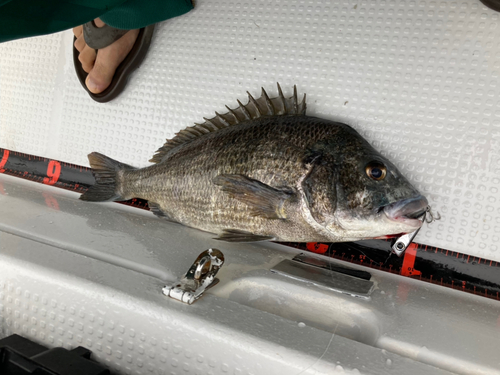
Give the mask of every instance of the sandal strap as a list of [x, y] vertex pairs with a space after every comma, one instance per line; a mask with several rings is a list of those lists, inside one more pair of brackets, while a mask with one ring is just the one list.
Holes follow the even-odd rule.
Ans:
[[118, 29], [114, 28], [108, 25], [104, 25], [103, 27], [97, 27], [93, 20], [83, 25], [83, 32], [85, 41], [88, 46], [94, 49], [101, 49], [106, 47], [110, 45], [120, 38], [130, 30]]

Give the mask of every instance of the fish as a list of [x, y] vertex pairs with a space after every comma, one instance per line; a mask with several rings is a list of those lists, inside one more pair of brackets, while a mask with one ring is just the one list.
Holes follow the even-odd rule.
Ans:
[[296, 85], [291, 96], [286, 98], [278, 83], [278, 96], [270, 98], [263, 87], [258, 100], [248, 93], [248, 104], [243, 104], [238, 100], [237, 108], [226, 107], [228, 111], [182, 130], [158, 149], [150, 161], [152, 165], [142, 168], [135, 168], [94, 151], [87, 156], [97, 183], [79, 197], [85, 201], [120, 201], [138, 198], [147, 200], [152, 213], [166, 220], [215, 234], [217, 239], [232, 242], [276, 241], [289, 242], [337, 242], [354, 241], [413, 232], [422, 226], [420, 218], [427, 210], [428, 202], [391, 162], [376, 150], [352, 127], [343, 123], [306, 115], [306, 94], [299, 102]]

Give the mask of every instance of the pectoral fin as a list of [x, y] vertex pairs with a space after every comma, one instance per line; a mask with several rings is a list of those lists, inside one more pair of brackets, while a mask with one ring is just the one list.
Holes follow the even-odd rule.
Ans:
[[256, 242], [260, 241], [273, 240], [274, 238], [273, 236], [257, 235], [249, 232], [232, 229], [225, 229], [221, 235], [214, 239], [230, 242]]
[[286, 219], [286, 214], [284, 210], [284, 202], [292, 197], [292, 193], [276, 189], [254, 179], [241, 175], [222, 174], [213, 179], [214, 184], [221, 186], [223, 191], [233, 198], [248, 205], [251, 209], [251, 215], [263, 217], [270, 219]]

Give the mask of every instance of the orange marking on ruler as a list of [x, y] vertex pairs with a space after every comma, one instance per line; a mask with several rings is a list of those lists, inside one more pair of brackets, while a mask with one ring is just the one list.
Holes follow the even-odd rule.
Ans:
[[6, 170], [2, 168], [6, 165], [6, 164], [9, 157], [10, 151], [5, 149], [1, 160], [0, 161], [0, 173], [6, 172], [4, 171]]
[[414, 269], [415, 260], [416, 256], [417, 250], [418, 245], [414, 243], [411, 243], [407, 248], [405, 251], [402, 265], [400, 274], [404, 276], [420, 276], [421, 272], [417, 270]]
[[61, 171], [61, 164], [57, 161], [51, 160], [48, 165], [47, 172], [47, 176], [49, 177], [44, 178], [43, 181], [44, 184], [53, 185], [58, 181]]
[[329, 245], [319, 243], [315, 242], [310, 242], [312, 243], [307, 243], [306, 247], [307, 249], [308, 250], [312, 252], [322, 254], [328, 251]]

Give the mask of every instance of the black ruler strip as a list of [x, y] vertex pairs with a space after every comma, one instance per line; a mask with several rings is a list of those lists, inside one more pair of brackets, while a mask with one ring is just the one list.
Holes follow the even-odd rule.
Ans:
[[498, 262], [436, 247], [413, 243], [408, 247], [401, 259], [391, 252], [391, 241], [383, 240], [367, 240], [365, 241], [338, 243], [309, 243], [305, 244], [293, 243], [285, 243], [289, 246], [322, 254], [333, 258], [416, 279], [493, 299], [500, 300], [500, 266]]
[[[497, 262], [439, 248], [414, 243], [409, 246], [401, 258], [391, 253], [391, 242], [384, 240], [369, 240], [352, 243], [282, 243], [291, 247], [323, 254], [333, 258], [417, 279], [494, 299], [500, 300], [500, 266]], [[0, 148], [0, 172], [33, 181], [81, 193], [85, 191], [96, 182], [90, 168], [32, 155], [21, 153]], [[122, 203], [144, 209], [149, 209], [146, 201], [139, 199], [133, 199]]]
[[[73, 164], [18, 152], [0, 148], [0, 173], [11, 175], [32, 181], [65, 189], [81, 193], [86, 192], [90, 186], [95, 185], [95, 179], [90, 168]], [[139, 199], [133, 199], [128, 201], [118, 202], [120, 203], [144, 209], [149, 209], [146, 201]]]

